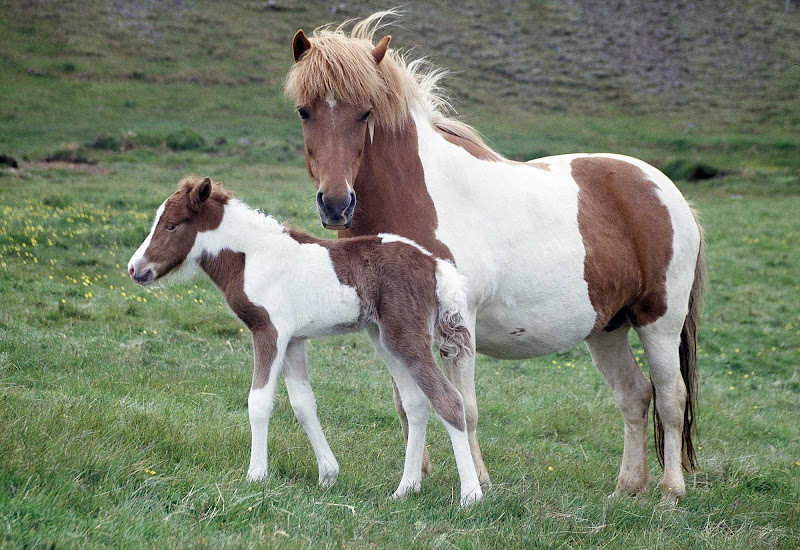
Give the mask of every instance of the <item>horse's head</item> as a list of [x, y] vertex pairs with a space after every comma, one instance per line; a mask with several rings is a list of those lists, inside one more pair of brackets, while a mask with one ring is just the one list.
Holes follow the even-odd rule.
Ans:
[[374, 136], [375, 125], [385, 126], [392, 123], [398, 106], [391, 89], [392, 71], [396, 71], [396, 65], [387, 54], [390, 37], [386, 36], [375, 45], [370, 38], [348, 36], [339, 31], [319, 30], [309, 39], [302, 31], [298, 31], [293, 40], [294, 65], [287, 79], [286, 92], [296, 102], [298, 113], [302, 121], [306, 166], [317, 188], [317, 206], [323, 226], [330, 229], [346, 229], [351, 226], [356, 203], [354, 183], [359, 172], [366, 147]]
[[149, 234], [131, 258], [128, 265], [128, 273], [134, 281], [143, 285], [148, 285], [168, 274], [181, 268], [192, 251], [198, 233], [215, 229], [221, 223], [225, 205], [230, 195], [217, 183], [212, 183], [209, 178], [202, 179], [188, 176], [179, 185], [179, 189], [160, 206]]

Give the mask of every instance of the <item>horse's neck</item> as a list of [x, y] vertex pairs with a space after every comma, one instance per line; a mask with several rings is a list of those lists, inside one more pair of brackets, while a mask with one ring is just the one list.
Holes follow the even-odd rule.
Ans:
[[[451, 253], [435, 236], [438, 221], [436, 210], [425, 183], [425, 176], [419, 153], [419, 144], [417, 124], [424, 125], [424, 121], [410, 117], [402, 132], [393, 133], [376, 126], [373, 138], [367, 132], [364, 158], [354, 185], [358, 203], [357, 212], [350, 229], [339, 233], [340, 237], [393, 233], [410, 238], [440, 257], [452, 259]], [[420, 131], [428, 131], [427, 127], [421, 127]]]

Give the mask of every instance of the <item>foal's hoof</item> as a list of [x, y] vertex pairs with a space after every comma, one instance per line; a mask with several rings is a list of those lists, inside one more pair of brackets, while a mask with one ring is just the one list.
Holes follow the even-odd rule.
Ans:
[[401, 481], [400, 485], [396, 491], [392, 494], [391, 499], [394, 500], [399, 500], [403, 499], [412, 494], [419, 494], [421, 487], [419, 481]]
[[327, 469], [319, 471], [319, 476], [318, 483], [321, 488], [327, 488], [332, 486], [336, 481], [338, 477], [339, 473], [338, 466], [336, 469]]
[[268, 476], [268, 469], [266, 465], [261, 466], [251, 466], [248, 471], [246, 477], [247, 481], [251, 482], [255, 482], [265, 480]]
[[470, 507], [478, 502], [482, 500], [483, 496], [482, 488], [479, 486], [467, 494], [462, 494], [460, 502], [460, 508], [466, 508]]

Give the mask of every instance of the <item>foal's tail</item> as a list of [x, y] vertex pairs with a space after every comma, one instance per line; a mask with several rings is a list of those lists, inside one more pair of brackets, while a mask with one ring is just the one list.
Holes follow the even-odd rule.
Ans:
[[[705, 280], [705, 268], [702, 233], [701, 227], [701, 240], [697, 258], [693, 283], [689, 297], [688, 312], [682, 329], [679, 347], [680, 370], [687, 392], [687, 397], [684, 418], [682, 440], [682, 465], [685, 470], [692, 471], [697, 469], [696, 457], [692, 439], [695, 428], [695, 413], [697, 390], [697, 338], [699, 326], [701, 304]], [[662, 423], [655, 406], [655, 391], [654, 393], [654, 420], [656, 449], [659, 462], [663, 468], [664, 452], [664, 432]]]
[[453, 264], [445, 260], [436, 259], [436, 282], [437, 312], [435, 323], [435, 335], [442, 356], [458, 359], [466, 354], [470, 355], [474, 353], [472, 342], [472, 336], [464, 321], [462, 314], [467, 309], [466, 288], [466, 279], [458, 272]]

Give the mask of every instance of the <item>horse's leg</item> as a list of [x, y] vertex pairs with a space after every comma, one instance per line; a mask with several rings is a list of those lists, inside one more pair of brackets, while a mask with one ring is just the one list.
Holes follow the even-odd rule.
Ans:
[[682, 450], [684, 415], [687, 404], [687, 390], [680, 369], [679, 345], [682, 324], [677, 324], [666, 317], [655, 322], [637, 329], [648, 363], [650, 375], [655, 395], [656, 408], [663, 428], [663, 476], [660, 484], [663, 500], [673, 501], [684, 497], [686, 491], [682, 468]]
[[[394, 378], [392, 378], [393, 398], [403, 433], [405, 444], [408, 445], [408, 432], [409, 428], [408, 423], [408, 419]], [[426, 446], [423, 450], [423, 454], [421, 468], [421, 473], [422, 479], [427, 478], [430, 473], [430, 464]]]
[[306, 340], [293, 342], [289, 344], [283, 366], [283, 373], [290, 402], [296, 417], [306, 433], [314, 451], [318, 465], [319, 476], [317, 481], [321, 487], [328, 487], [334, 484], [339, 474], [339, 465], [322, 430], [318, 416], [315, 398], [309, 382], [306, 365]]
[[[477, 437], [478, 410], [474, 376], [476, 356], [465, 354], [456, 361], [449, 357], [442, 357], [442, 365], [447, 378], [455, 385], [462, 397], [466, 416], [466, 425], [472, 458], [482, 487], [487, 488], [491, 487], [491, 483], [487, 469], [483, 460]], [[475, 350], [475, 322], [471, 319], [464, 319], [464, 324], [468, 327], [472, 340], [472, 346]]]
[[255, 360], [253, 378], [248, 400], [248, 411], [251, 428], [251, 457], [247, 475], [248, 481], [256, 481], [266, 478], [268, 474], [268, 457], [267, 448], [269, 420], [273, 409], [276, 383], [285, 354], [286, 344], [280, 340], [274, 328], [270, 329], [258, 329], [253, 331], [253, 340]]
[[615, 493], [632, 495], [646, 491], [650, 480], [646, 453], [647, 443], [647, 423], [652, 391], [651, 386], [642, 373], [633, 355], [627, 337], [629, 328], [620, 328], [610, 332], [601, 331], [587, 339], [586, 343], [595, 365], [603, 374], [611, 389], [624, 421], [624, 446], [622, 460]]

